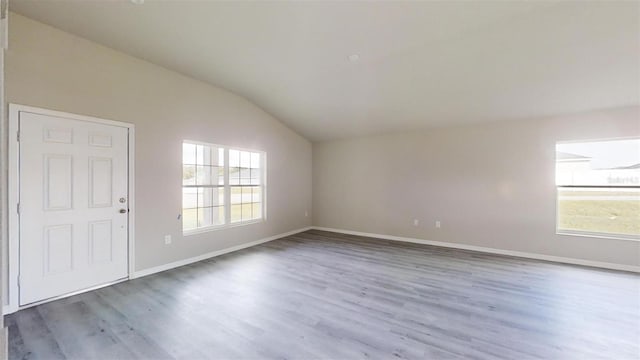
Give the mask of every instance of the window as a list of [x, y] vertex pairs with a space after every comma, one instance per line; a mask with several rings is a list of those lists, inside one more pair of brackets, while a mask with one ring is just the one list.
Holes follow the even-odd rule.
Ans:
[[187, 233], [201, 230], [218, 228], [232, 225], [258, 221], [264, 218], [264, 169], [265, 155], [261, 152], [233, 149], [217, 145], [192, 142], [183, 142], [183, 201], [182, 210], [183, 232]]
[[557, 225], [558, 232], [564, 233], [609, 236], [623, 238], [640, 239], [640, 139], [621, 139], [583, 142], [561, 143], [556, 144]]
[[255, 152], [234, 150], [232, 148], [229, 152], [229, 179], [231, 195], [230, 203], [231, 207], [230, 219], [231, 223], [260, 219], [262, 216], [262, 195], [260, 157], [260, 153]]

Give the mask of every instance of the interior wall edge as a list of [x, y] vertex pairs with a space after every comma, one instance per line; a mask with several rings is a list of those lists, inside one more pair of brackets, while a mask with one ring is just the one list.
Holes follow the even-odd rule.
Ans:
[[366, 237], [381, 240], [388, 240], [426, 245], [472, 251], [507, 256], [567, 264], [621, 271], [640, 273], [640, 266], [628, 265], [586, 260], [582, 259], [564, 257], [534, 253], [524, 252], [469, 245], [462, 243], [445, 242], [399, 236], [380, 234], [349, 230], [332, 228], [327, 227], [313, 226], [312, 229], [317, 230]]
[[168, 270], [191, 264], [197, 262], [233, 252], [255, 246], [275, 240], [300, 233], [306, 231], [310, 230], [314, 227], [309, 226], [264, 238], [223, 249], [211, 252], [197, 256], [150, 268], [139, 270], [133, 273], [130, 277], [130, 279], [135, 279], [147, 276]]

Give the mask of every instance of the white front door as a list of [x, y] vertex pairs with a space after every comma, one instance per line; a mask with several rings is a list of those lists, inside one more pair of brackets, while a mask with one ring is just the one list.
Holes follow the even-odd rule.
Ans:
[[21, 306], [118, 280], [128, 276], [128, 128], [70, 119], [21, 111], [19, 115], [19, 228], [19, 302]]

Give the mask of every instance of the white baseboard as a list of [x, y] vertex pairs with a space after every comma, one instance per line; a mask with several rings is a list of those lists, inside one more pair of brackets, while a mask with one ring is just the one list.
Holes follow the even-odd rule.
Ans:
[[[310, 226], [239, 245], [190, 258], [135, 272], [129, 278], [134, 279], [175, 268], [236, 251], [254, 246], [309, 230], [319, 230], [366, 237], [436, 246], [466, 250], [540, 260], [577, 265], [640, 273], [640, 266], [627, 265], [556, 256], [484, 247], [455, 243], [444, 242], [389, 235], [370, 233], [326, 227]], [[9, 305], [2, 305], [2, 313], [5, 315], [16, 311], [19, 309], [14, 309]]]
[[[218, 256], [254, 246], [302, 232], [313, 229], [311, 226], [303, 228], [265, 238], [224, 249], [208, 253], [194, 257], [174, 262], [135, 272], [129, 276], [129, 279], [134, 279], [164, 271], [186, 265], [213, 257]], [[6, 304], [2, 306], [2, 314], [5, 315], [10, 314], [22, 309], [40, 304], [41, 303], [35, 303], [28, 306], [22, 307], [14, 307]], [[79, 291], [78, 293], [93, 290], [94, 288]], [[62, 296], [65, 297], [77, 294], [75, 293]], [[41, 302], [42, 303], [52, 301], [51, 299]]]
[[146, 269], [137, 271], [130, 275], [130, 279], [138, 278], [186, 265], [221, 255], [240, 250], [261, 244], [281, 238], [289, 236], [312, 229], [312, 226], [303, 228], [265, 238], [216, 251], [211, 252], [194, 257]]
[[579, 259], [532, 253], [484, 247], [455, 243], [428, 240], [413, 238], [379, 234], [324, 227], [313, 226], [312, 229], [339, 233], [353, 235], [382, 239], [387, 240], [398, 241], [451, 248], [503, 255], [540, 260], [593, 267], [632, 272], [640, 273], [640, 266], [628, 265]]

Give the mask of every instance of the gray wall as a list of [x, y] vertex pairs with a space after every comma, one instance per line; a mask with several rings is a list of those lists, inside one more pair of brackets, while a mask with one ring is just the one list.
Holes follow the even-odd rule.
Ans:
[[[640, 265], [640, 242], [631, 241], [555, 235], [556, 193], [554, 182], [556, 141], [634, 136], [640, 136], [640, 107], [618, 109], [568, 116], [436, 129], [428, 131], [384, 135], [333, 142], [313, 143], [313, 221], [315, 226], [423, 239], [629, 265]], [[442, 228], [435, 229], [435, 220], [441, 220]], [[419, 219], [421, 225], [413, 227], [413, 219]]]
[[[12, 13], [10, 25], [10, 47], [6, 54], [6, 95], [9, 102], [133, 123], [136, 127], [135, 171], [136, 231], [135, 263], [137, 271], [290, 231], [311, 225], [311, 217], [305, 217], [305, 211], [311, 212], [311, 143], [286, 127], [269, 115], [243, 98], [217, 88]], [[181, 211], [181, 144], [183, 139], [188, 139], [266, 151], [268, 159], [268, 218], [266, 222], [184, 237], [177, 216]], [[164, 245], [164, 234], [173, 234], [173, 245]]]

